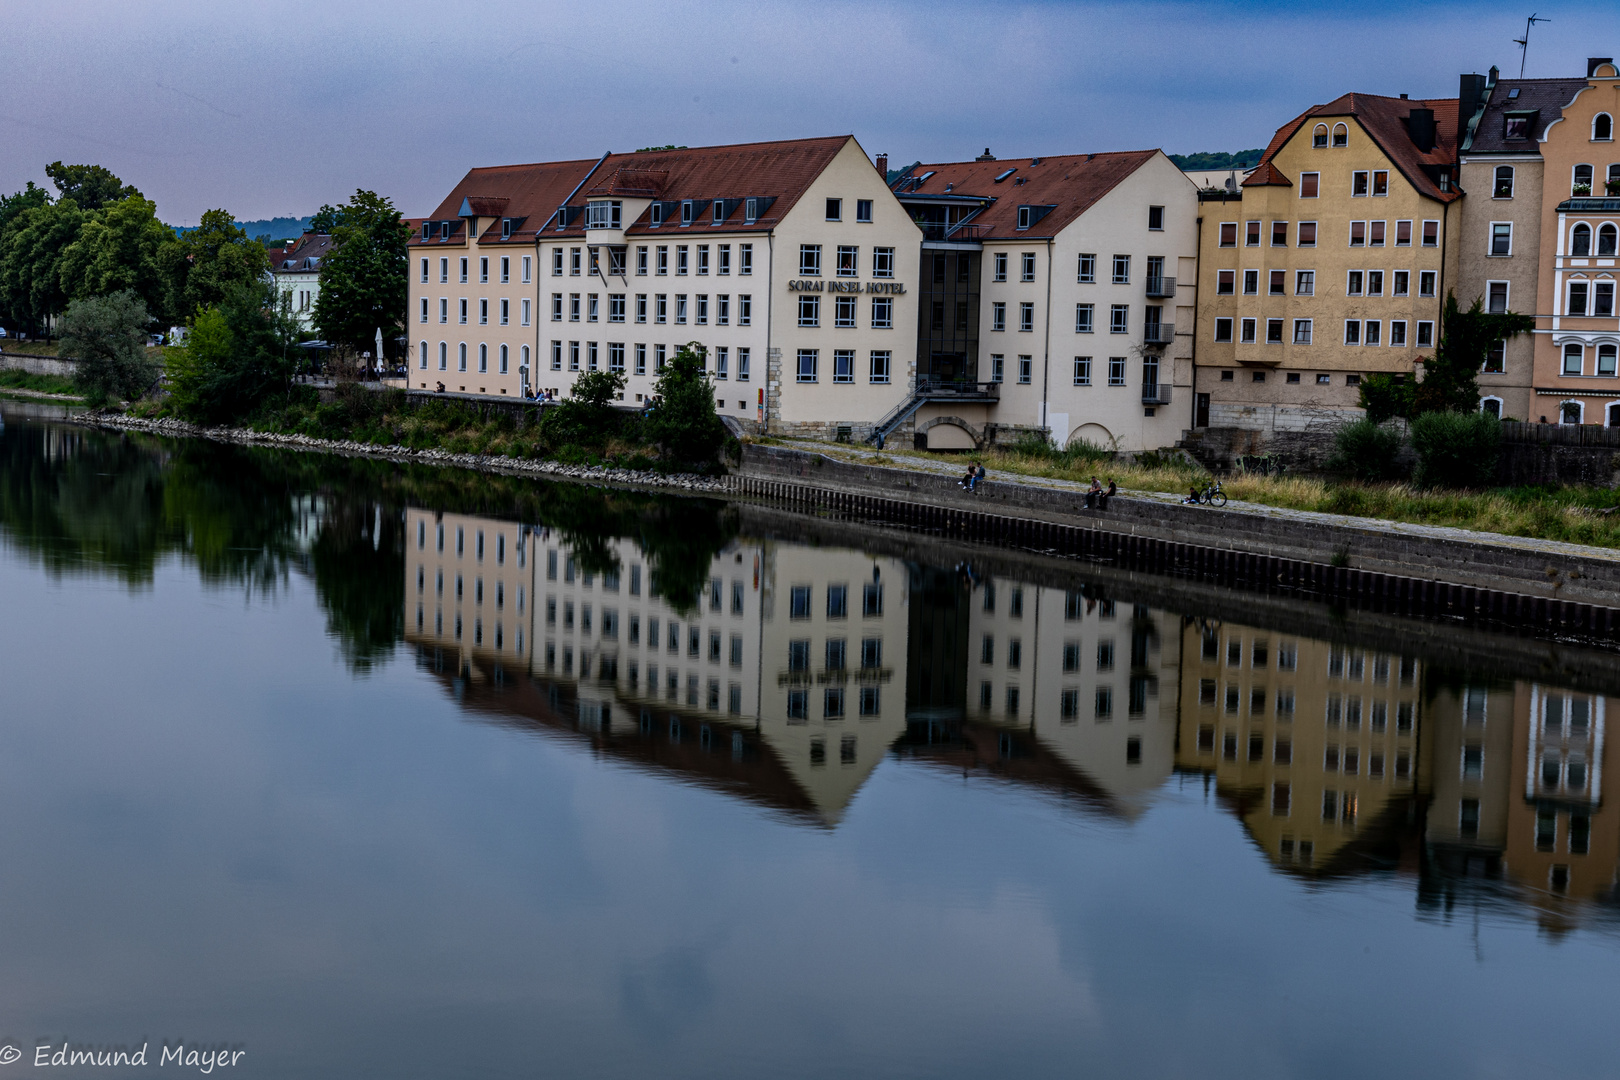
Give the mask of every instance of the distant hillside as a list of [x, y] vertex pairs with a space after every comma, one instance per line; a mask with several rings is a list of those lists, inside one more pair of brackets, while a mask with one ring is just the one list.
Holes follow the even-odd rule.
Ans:
[[1258, 164], [1263, 154], [1263, 147], [1231, 153], [1225, 152], [1203, 152], [1185, 155], [1171, 154], [1167, 156], [1183, 171], [1210, 171], [1226, 169], [1246, 169]]
[[299, 237], [310, 225], [311, 217], [293, 218], [285, 217], [250, 221], [237, 221], [237, 225], [244, 230], [249, 237], [266, 238], [270, 241]]

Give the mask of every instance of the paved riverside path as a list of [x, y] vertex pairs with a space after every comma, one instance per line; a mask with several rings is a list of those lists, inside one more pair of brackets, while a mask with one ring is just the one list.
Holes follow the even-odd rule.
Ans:
[[[1225, 508], [1205, 507], [1211, 514], [1241, 514], [1320, 527], [1370, 529], [1397, 536], [1436, 539], [1493, 546], [1524, 553], [1586, 558], [1607, 562], [1620, 571], [1620, 550], [1530, 537], [1508, 535], [1456, 527], [1408, 523], [1379, 518], [1339, 515], [1230, 500]], [[964, 455], [961, 465], [886, 451], [881, 453], [853, 446], [799, 439], [776, 441], [786, 448], [820, 454], [845, 462], [956, 477], [964, 475], [968, 460], [983, 460]], [[1090, 483], [1036, 476], [987, 468], [984, 483], [1004, 483], [1083, 494]], [[1183, 495], [1171, 493], [1121, 489], [1119, 496], [1175, 504], [1182, 503]], [[1107, 480], [1105, 472], [1099, 472], [1099, 479]]]

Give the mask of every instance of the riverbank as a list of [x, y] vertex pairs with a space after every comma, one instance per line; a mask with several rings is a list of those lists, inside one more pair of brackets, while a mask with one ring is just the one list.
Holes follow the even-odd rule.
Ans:
[[96, 412], [73, 417], [74, 422], [105, 428], [172, 437], [190, 437], [237, 444], [350, 455], [480, 471], [679, 491], [688, 494], [719, 495], [731, 491], [726, 478], [599, 466], [579, 465], [534, 459], [430, 449], [261, 431], [237, 427], [205, 427], [173, 419], [150, 419], [114, 413]]

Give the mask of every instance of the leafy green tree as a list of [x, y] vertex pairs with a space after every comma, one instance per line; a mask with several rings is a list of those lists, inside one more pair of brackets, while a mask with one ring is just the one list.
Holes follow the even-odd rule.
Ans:
[[554, 449], [566, 446], [585, 447], [600, 447], [619, 430], [621, 416], [613, 404], [627, 383], [624, 374], [599, 370], [582, 374], [574, 383], [570, 397], [547, 409], [542, 424], [542, 432]]
[[106, 205], [86, 217], [76, 238], [63, 250], [58, 274], [63, 292], [70, 300], [132, 290], [154, 315], [162, 312], [164, 288], [158, 265], [158, 250], [173, 239], [173, 231], [156, 219], [155, 204], [137, 195]]
[[708, 465], [714, 463], [729, 436], [716, 411], [714, 392], [706, 373], [706, 349], [696, 341], [681, 347], [659, 375], [655, 384], [656, 402], [645, 423], [646, 434], [668, 458], [680, 463]]
[[1485, 487], [1493, 482], [1500, 450], [1501, 423], [1495, 416], [1476, 411], [1434, 411], [1418, 416], [1412, 425], [1412, 443], [1418, 455], [1418, 467], [1415, 479], [1420, 485], [1471, 488]]
[[379, 328], [387, 342], [401, 333], [407, 299], [408, 230], [391, 201], [372, 192], [359, 190], [341, 209], [340, 220], [332, 229], [333, 247], [320, 266], [320, 288], [312, 317], [326, 342], [365, 351], [372, 349]]
[[1366, 420], [1376, 425], [1392, 418], [1408, 418], [1412, 413], [1414, 382], [1402, 376], [1386, 373], [1376, 373], [1362, 377], [1359, 393], [1359, 403], [1366, 412]]
[[232, 285], [220, 303], [203, 309], [191, 321], [185, 345], [168, 348], [165, 358], [175, 410], [186, 418], [205, 423], [222, 423], [241, 419], [255, 412], [270, 398], [288, 393], [296, 363], [297, 324], [284, 300], [279, 303], [275, 287], [262, 283]]
[[76, 240], [87, 215], [70, 199], [27, 208], [16, 214], [0, 235], [0, 301], [8, 321], [32, 334], [38, 334], [49, 327], [52, 319], [64, 309], [70, 296], [63, 289], [59, 272], [64, 252]]
[[1479, 410], [1478, 376], [1494, 343], [1534, 330], [1534, 317], [1512, 313], [1485, 313], [1478, 298], [1467, 311], [1461, 310], [1454, 293], [1449, 293], [1443, 314], [1442, 334], [1435, 353], [1424, 365], [1424, 377], [1413, 390], [1412, 415], [1445, 411], [1471, 413]]
[[104, 296], [82, 298], [69, 304], [60, 321], [62, 351], [78, 359], [77, 380], [91, 403], [98, 406], [112, 399], [136, 399], [156, 382], [161, 368], [146, 356], [145, 337], [150, 319], [146, 306], [133, 291], [127, 290]]
[[124, 184], [122, 180], [110, 171], [100, 165], [66, 165], [60, 160], [46, 166], [46, 174], [55, 184], [64, 199], [71, 199], [85, 212], [95, 211], [105, 205], [131, 197], [140, 197], [141, 193], [133, 186]]
[[1402, 445], [1401, 434], [1392, 427], [1382, 425], [1369, 417], [1346, 425], [1335, 434], [1335, 449], [1327, 463], [1328, 468], [1365, 482], [1380, 482], [1398, 478], [1402, 472], [1399, 457]]
[[18, 214], [27, 209], [48, 205], [52, 201], [48, 191], [35, 185], [32, 181], [28, 181], [24, 190], [9, 196], [0, 195], [0, 233], [4, 230], [5, 226]]
[[164, 281], [164, 304], [169, 316], [178, 321], [189, 317], [203, 307], [221, 302], [232, 287], [259, 282], [269, 269], [269, 260], [263, 244], [248, 237], [224, 209], [205, 211], [198, 227], [166, 242], [158, 251], [157, 262]]
[[329, 204], [323, 204], [311, 218], [309, 228], [317, 234], [332, 235], [339, 226], [345, 224], [346, 216], [346, 208], [341, 206], [335, 207]]

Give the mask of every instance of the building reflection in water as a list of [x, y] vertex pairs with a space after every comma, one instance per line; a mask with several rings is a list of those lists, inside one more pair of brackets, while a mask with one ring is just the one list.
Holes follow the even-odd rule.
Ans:
[[631, 539], [593, 540], [581, 551], [549, 530], [506, 521], [413, 509], [406, 511], [406, 639], [468, 709], [503, 722], [575, 738], [616, 759], [736, 795], [813, 826], [834, 827], [885, 754], [1017, 785], [1124, 822], [1142, 814], [1175, 773], [1201, 778], [1280, 871], [1313, 883], [1372, 873], [1412, 876], [1423, 912], [1451, 918], [1459, 907], [1533, 912], [1550, 933], [1613, 917], [1620, 852], [1620, 820], [1602, 807], [1608, 697], [1500, 675], [1491, 683], [1374, 647], [1192, 618], [1131, 602], [1090, 584], [1068, 589], [985, 576], [967, 563], [947, 569], [849, 549], [738, 539], [714, 555], [695, 605], [670, 603], [640, 547]]

